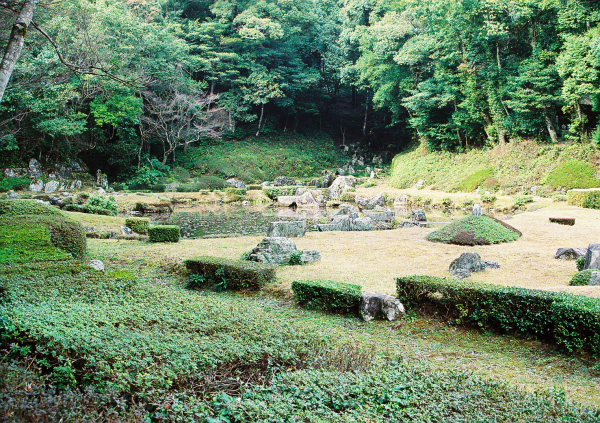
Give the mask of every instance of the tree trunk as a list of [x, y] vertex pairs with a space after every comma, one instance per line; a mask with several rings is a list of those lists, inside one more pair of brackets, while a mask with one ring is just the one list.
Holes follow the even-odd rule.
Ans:
[[545, 120], [547, 127], [548, 132], [553, 143], [557, 143], [558, 141], [558, 136], [550, 115], [547, 109], [544, 109], [544, 114]]
[[26, 0], [14, 23], [5, 52], [4, 56], [0, 65], [0, 103], [1, 103], [4, 93], [15, 66], [21, 54], [24, 43], [24, 38], [32, 19], [39, 0]]
[[264, 104], [261, 105], [261, 109], [260, 116], [258, 126], [256, 134], [257, 138], [259, 136], [262, 125], [264, 113]]

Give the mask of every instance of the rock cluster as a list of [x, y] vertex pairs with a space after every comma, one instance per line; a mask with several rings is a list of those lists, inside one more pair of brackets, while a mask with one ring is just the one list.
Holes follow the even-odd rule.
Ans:
[[489, 269], [495, 269], [500, 268], [500, 264], [494, 261], [488, 260], [482, 260], [478, 253], [467, 252], [469, 253], [464, 253], [458, 258], [452, 261], [449, 267], [449, 269], [453, 276], [458, 279], [462, 279], [471, 276], [472, 272], [477, 272]]
[[[251, 251], [246, 260], [274, 264], [288, 264], [293, 255], [299, 252], [295, 244], [291, 239], [284, 237], [266, 237]], [[320, 252], [315, 250], [305, 250], [300, 253], [300, 257], [303, 264], [307, 264], [315, 262], [321, 259]]]

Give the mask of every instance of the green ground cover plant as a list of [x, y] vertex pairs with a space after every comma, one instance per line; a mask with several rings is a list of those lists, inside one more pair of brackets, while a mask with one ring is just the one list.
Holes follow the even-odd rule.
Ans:
[[12, 190], [21, 190], [26, 189], [30, 186], [31, 180], [30, 178], [10, 178], [8, 177], [4, 178], [0, 177], [0, 192], [6, 192]]
[[515, 241], [522, 235], [519, 231], [507, 224], [489, 216], [478, 216], [470, 215], [463, 218], [458, 219], [429, 234], [426, 239], [430, 241], [461, 245], [487, 245]]
[[592, 272], [591, 268], [587, 270], [581, 270], [572, 277], [569, 283], [569, 285], [576, 286], [587, 286], [589, 283], [591, 278]]
[[466, 192], [472, 192], [484, 183], [487, 179], [492, 177], [494, 173], [494, 170], [490, 168], [486, 168], [478, 171], [470, 175], [459, 185], [458, 190]]
[[16, 219], [12, 217], [0, 217], [0, 264], [11, 263], [26, 263], [32, 261], [41, 261], [64, 260], [71, 257], [68, 253], [58, 248], [52, 244], [50, 237], [50, 233], [46, 225], [39, 223], [38, 224]]
[[292, 282], [292, 288], [295, 300], [304, 307], [325, 310], [338, 313], [358, 315], [362, 292], [362, 288], [357, 285], [334, 281], [320, 280], [302, 280]]
[[600, 186], [600, 180], [598, 177], [598, 171], [592, 164], [578, 160], [570, 160], [562, 164], [548, 175], [545, 180], [545, 183], [549, 185], [554, 189], [561, 188], [571, 189], [576, 188], [586, 189]]
[[86, 204], [69, 204], [64, 207], [64, 210], [85, 213], [112, 216], [116, 216], [118, 213], [118, 209], [116, 201], [113, 196], [107, 197], [98, 195], [96, 196], [91, 196]]
[[67, 215], [60, 210], [60, 209], [40, 203], [38, 201], [31, 199], [26, 199], [24, 200], [19, 199], [15, 200], [0, 200], [0, 215], [48, 215], [65, 217]]
[[581, 207], [595, 209], [600, 209], [600, 189], [574, 189], [567, 192], [567, 198], [568, 204]]
[[148, 230], [149, 242], [179, 242], [181, 230], [179, 226], [173, 225], [157, 225], [155, 226], [149, 226]]
[[399, 298], [406, 306], [429, 310], [453, 320], [457, 323], [503, 332], [516, 332], [537, 337], [554, 343], [568, 352], [589, 351], [596, 356], [600, 356], [600, 299], [563, 293], [497, 285], [475, 282], [426, 276], [408, 276], [397, 279], [397, 293]]
[[245, 260], [238, 260], [207, 256], [203, 256], [192, 259], [189, 259], [184, 262], [185, 266], [191, 274], [202, 275], [208, 287], [218, 285], [223, 289], [238, 290], [243, 289], [258, 290], [275, 281], [276, 277], [276, 267], [261, 263], [252, 262]]

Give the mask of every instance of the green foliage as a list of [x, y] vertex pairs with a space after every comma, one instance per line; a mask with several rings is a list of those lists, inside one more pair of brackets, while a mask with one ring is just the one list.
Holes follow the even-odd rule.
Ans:
[[148, 228], [149, 242], [178, 242], [180, 238], [180, 227], [175, 225], [158, 225], [156, 226], [149, 226]]
[[518, 391], [508, 391], [507, 386], [501, 383], [481, 379], [463, 372], [428, 372], [426, 368], [404, 364], [393, 364], [385, 369], [363, 372], [347, 372], [307, 370], [276, 375], [268, 386], [256, 386], [237, 397], [222, 395], [217, 402], [217, 411], [231, 421], [242, 422], [369, 422], [377, 423], [402, 421], [420, 423], [436, 421], [453, 422], [468, 422], [498, 421], [499, 416], [505, 422], [532, 421], [545, 421], [558, 423], [564, 421], [593, 422], [597, 417], [596, 412], [579, 409], [567, 403], [562, 394], [534, 394]]
[[585, 270], [579, 269], [579, 263], [577, 263], [579, 272], [573, 276], [571, 280], [569, 281], [569, 285], [574, 286], [585, 286], [589, 285], [590, 280], [592, 273], [592, 269]]
[[360, 305], [362, 288], [356, 285], [333, 281], [321, 280], [304, 280], [302, 281], [293, 281], [292, 288], [296, 301], [301, 305], [308, 308], [314, 308], [326, 310], [338, 313], [351, 314], [358, 315], [358, 310]]
[[483, 194], [480, 198], [483, 204], [493, 204], [497, 199], [497, 197], [493, 195], [489, 195]]
[[290, 265], [302, 265], [304, 264], [301, 257], [302, 257], [302, 252], [298, 251], [293, 253], [292, 254], [287, 264]]
[[29, 187], [31, 180], [28, 178], [0, 178], [0, 192], [6, 192], [12, 190], [21, 190], [26, 189]]
[[19, 219], [11, 216], [12, 217], [0, 217], [0, 263], [4, 264], [9, 263], [25, 263], [33, 261], [41, 261], [64, 260], [72, 257], [69, 254], [52, 244], [48, 227], [42, 224], [36, 224]]
[[473, 191], [483, 184], [484, 181], [494, 175], [494, 169], [488, 168], [477, 171], [470, 175], [462, 182], [458, 188], [460, 191], [469, 192]]
[[581, 257], [577, 259], [576, 260], [576, 267], [578, 271], [580, 271], [584, 270], [586, 259], [585, 257]]
[[519, 195], [514, 198], [515, 206], [517, 207], [521, 207], [525, 205], [526, 204], [532, 203], [534, 200], [532, 196], [524, 195]]
[[116, 201], [112, 196], [108, 197], [100, 195], [94, 195], [89, 198], [87, 204], [68, 204], [63, 207], [63, 210], [68, 211], [111, 216], [116, 216], [118, 213], [118, 209]]
[[269, 265], [247, 261], [221, 258], [208, 256], [203, 256], [193, 259], [186, 260], [184, 263], [187, 269], [193, 274], [201, 275], [209, 286], [214, 285], [223, 284], [223, 280], [226, 280], [227, 288], [233, 290], [241, 290], [245, 289], [258, 290], [275, 281], [276, 275], [275, 267]]
[[126, 219], [125, 224], [134, 232], [141, 234], [147, 234], [150, 224], [150, 218], [131, 217]]
[[273, 187], [267, 186], [269, 187], [263, 187], [263, 191], [268, 198], [275, 200], [280, 196], [293, 196], [296, 192], [299, 187], [297, 186], [291, 186]]
[[65, 217], [66, 215], [57, 208], [40, 203], [35, 200], [26, 199], [26, 200], [19, 199], [17, 200], [0, 200], [0, 215], [44, 215]]
[[579, 188], [581, 189], [592, 188], [600, 186], [600, 180], [598, 177], [598, 171], [592, 164], [577, 160], [570, 160], [561, 165], [546, 177], [545, 182], [546, 183], [554, 188], [563, 188], [570, 189]]
[[576, 189], [574, 190], [569, 190], [567, 193], [567, 200], [569, 205], [577, 206], [587, 208], [600, 209], [600, 189]]
[[430, 241], [462, 245], [487, 245], [515, 241], [520, 237], [521, 233], [510, 225], [488, 216], [476, 216], [470, 215], [463, 218], [455, 220], [439, 229], [430, 233], [426, 239]]
[[219, 177], [215, 176], [206, 175], [199, 178], [194, 182], [182, 184], [175, 188], [177, 192], [197, 192], [201, 190], [220, 190], [230, 186], [225, 180]]
[[161, 178], [166, 178], [169, 173], [169, 166], [162, 164], [158, 159], [152, 159], [149, 165], [145, 165], [138, 169], [128, 182], [129, 187], [132, 189], [150, 189], [158, 184]]
[[399, 298], [406, 306], [432, 310], [459, 323], [471, 325], [500, 332], [517, 332], [553, 342], [566, 351], [589, 351], [600, 357], [600, 300], [593, 298], [562, 293], [496, 285], [425, 276], [409, 276], [397, 278], [397, 293]]

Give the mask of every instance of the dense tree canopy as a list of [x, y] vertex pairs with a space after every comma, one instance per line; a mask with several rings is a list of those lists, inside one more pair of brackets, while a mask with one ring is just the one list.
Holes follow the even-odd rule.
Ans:
[[[5, 160], [24, 160], [42, 154], [50, 161], [77, 156], [122, 173], [157, 161], [167, 165], [177, 159], [177, 151], [235, 131], [239, 135], [259, 135], [268, 131], [303, 131], [316, 128], [329, 132], [344, 142], [358, 139], [375, 148], [401, 147], [418, 138], [434, 149], [456, 150], [507, 142], [524, 137], [546, 142], [600, 140], [597, 117], [600, 94], [600, 10], [592, 0], [123, 0], [113, 1], [66, 0], [38, 7], [33, 19], [40, 32], [30, 26], [24, 48], [0, 106], [0, 151]], [[21, 4], [17, 1], [3, 3], [0, 39], [5, 46]], [[97, 69], [86, 73], [76, 69]]]

